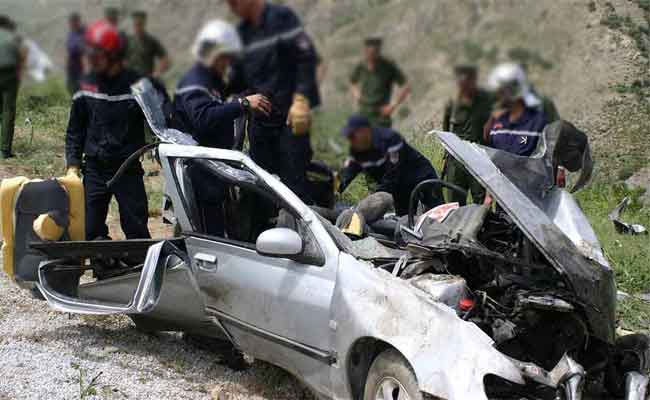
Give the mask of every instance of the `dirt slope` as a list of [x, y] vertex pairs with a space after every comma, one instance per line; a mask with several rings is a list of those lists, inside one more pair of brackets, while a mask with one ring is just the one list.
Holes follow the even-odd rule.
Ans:
[[[645, 0], [435, 0], [285, 0], [299, 12], [328, 64], [329, 74], [323, 87], [326, 109], [349, 108], [349, 99], [346, 93], [347, 76], [358, 58], [362, 37], [371, 34], [380, 34], [386, 37], [386, 52], [403, 66], [413, 84], [414, 94], [398, 116], [402, 129], [420, 131], [439, 124], [442, 105], [453, 91], [450, 68], [456, 60], [475, 59], [485, 72], [497, 62], [515, 57], [528, 63], [531, 76], [540, 91], [554, 98], [563, 116], [589, 132], [596, 142], [596, 151], [608, 165], [633, 169], [645, 163], [646, 145], [636, 139], [647, 131], [647, 118], [629, 119], [629, 112], [645, 115], [646, 102], [622, 93], [626, 86], [647, 76], [647, 59], [644, 50], [648, 30], [647, 14], [638, 5], [645, 6]], [[151, 30], [160, 36], [173, 53], [175, 64], [170, 81], [191, 62], [188, 51], [194, 33], [205, 20], [215, 17], [231, 18], [224, 1], [208, 0], [120, 0], [5, 0], [0, 3], [0, 12], [9, 12], [21, 22], [27, 34], [37, 39], [61, 63], [65, 29], [65, 15], [76, 8], [89, 19], [99, 16], [104, 5], [118, 6], [126, 13], [137, 8], [147, 9], [151, 16]], [[632, 162], [627, 155], [636, 151]], [[635, 35], [644, 37], [635, 41]]]

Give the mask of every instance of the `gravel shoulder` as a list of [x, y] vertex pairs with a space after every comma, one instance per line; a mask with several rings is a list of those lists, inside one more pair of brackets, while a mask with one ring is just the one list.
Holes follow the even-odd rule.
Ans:
[[255, 362], [251, 368], [242, 372], [236, 372], [219, 364], [219, 356], [186, 343], [179, 334], [172, 333], [146, 334], [139, 332], [127, 317], [90, 317], [61, 313], [50, 310], [44, 302], [32, 299], [29, 293], [17, 287], [4, 273], [0, 272], [0, 396], [0, 400], [68, 399], [211, 399], [213, 394], [221, 391], [229, 394], [228, 399], [296, 399], [311, 398], [306, 389], [284, 371], [261, 362]]

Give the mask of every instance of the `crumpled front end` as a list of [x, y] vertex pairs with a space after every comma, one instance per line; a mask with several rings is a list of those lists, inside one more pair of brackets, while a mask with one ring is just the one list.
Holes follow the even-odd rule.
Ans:
[[[332, 317], [336, 327], [335, 348], [344, 353], [354, 347], [356, 341], [368, 338], [381, 341], [397, 349], [410, 363], [416, 375], [422, 391], [436, 397], [447, 399], [488, 399], [484, 387], [484, 377], [490, 374], [517, 384], [525, 384], [520, 370], [514, 362], [493, 347], [493, 341], [475, 325], [459, 318], [453, 309], [431, 299], [427, 294], [401, 279], [395, 277], [380, 269], [376, 270], [346, 254], [342, 254], [334, 299], [332, 306]], [[347, 379], [333, 377], [335, 390], [340, 392], [351, 384]], [[349, 364], [351, 354], [338, 354], [341, 368]]]
[[[612, 270], [603, 254], [595, 234], [587, 219], [570, 195], [553, 185], [553, 165], [556, 157], [552, 154], [545, 138], [536, 157], [522, 157], [464, 141], [452, 133], [438, 132], [438, 137], [447, 151], [463, 163], [467, 169], [491, 194], [528, 239], [564, 278], [579, 301], [585, 305], [584, 309], [593, 336], [606, 343], [613, 344], [615, 339], [614, 327], [615, 315], [615, 284]], [[546, 135], [555, 132], [547, 127]]]

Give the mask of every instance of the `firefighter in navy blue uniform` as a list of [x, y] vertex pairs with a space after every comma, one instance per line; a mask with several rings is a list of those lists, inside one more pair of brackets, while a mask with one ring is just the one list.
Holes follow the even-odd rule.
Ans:
[[[224, 79], [233, 58], [241, 52], [242, 46], [237, 32], [232, 25], [220, 20], [214, 20], [206, 24], [197, 35], [192, 51], [197, 62], [179, 81], [175, 94], [173, 106], [173, 123], [174, 128], [192, 135], [201, 146], [215, 148], [232, 149], [234, 144], [234, 120], [250, 111], [268, 115], [272, 109], [268, 98], [258, 94], [228, 102], [223, 99], [226, 88]], [[225, 196], [225, 187], [218, 182], [198, 165], [193, 165], [190, 172], [196, 187], [200, 187], [196, 194], [199, 203], [206, 234], [219, 236], [224, 234], [223, 203]]]
[[308, 99], [317, 84], [315, 74], [317, 58], [312, 42], [295, 13], [285, 6], [268, 3], [263, 0], [228, 0], [231, 10], [242, 19], [238, 29], [245, 47], [243, 60], [235, 70], [235, 87], [248, 89], [270, 96], [274, 111], [268, 116], [255, 115], [249, 128], [250, 152], [252, 159], [263, 168], [280, 176], [283, 181], [306, 202], [310, 202], [306, 181], [305, 170], [292, 150], [292, 146], [304, 146], [305, 139], [294, 140], [294, 136], [305, 136], [309, 130], [311, 105]]
[[496, 67], [490, 76], [489, 81], [491, 87], [496, 93], [500, 110], [495, 113], [487, 123], [486, 132], [486, 142], [492, 147], [522, 156], [531, 156], [537, 147], [541, 135], [548, 122], [546, 115], [541, 107], [541, 101], [530, 88], [524, 70], [518, 64], [506, 63]]
[[130, 92], [130, 86], [140, 78], [138, 74], [122, 67], [123, 42], [118, 31], [106, 21], [100, 20], [91, 25], [86, 32], [85, 39], [91, 72], [81, 79], [79, 91], [74, 95], [66, 137], [66, 163], [69, 172], [79, 173], [83, 162], [84, 185], [86, 204], [86, 236], [88, 240], [109, 239], [106, 219], [111, 198], [115, 196], [119, 206], [121, 228], [128, 239], [150, 238], [147, 225], [148, 217], [148, 206], [143, 177], [143, 169], [139, 163], [132, 165], [125, 175], [110, 188], [106, 185], [126, 159], [144, 145], [144, 115]]
[[[347, 125], [343, 128], [342, 133], [350, 142], [350, 156], [346, 163], [345, 168], [339, 173], [340, 181], [339, 193], [343, 192], [361, 171], [378, 184], [374, 192], [389, 192], [393, 197], [397, 216], [407, 215], [408, 211], [411, 192], [422, 181], [430, 179], [437, 179], [436, 171], [428, 159], [408, 144], [399, 133], [389, 128], [377, 127], [372, 127], [368, 117], [356, 115], [349, 118]], [[431, 208], [441, 204], [443, 199], [441, 189], [438, 187], [424, 194], [419, 200], [427, 207]]]

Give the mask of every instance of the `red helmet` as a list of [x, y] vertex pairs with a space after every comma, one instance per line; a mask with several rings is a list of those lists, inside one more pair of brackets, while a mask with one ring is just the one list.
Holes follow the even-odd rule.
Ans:
[[121, 54], [123, 47], [123, 40], [118, 30], [106, 20], [97, 20], [88, 27], [85, 33], [85, 39], [86, 45], [92, 49], [104, 51], [112, 55], [117, 56]]

